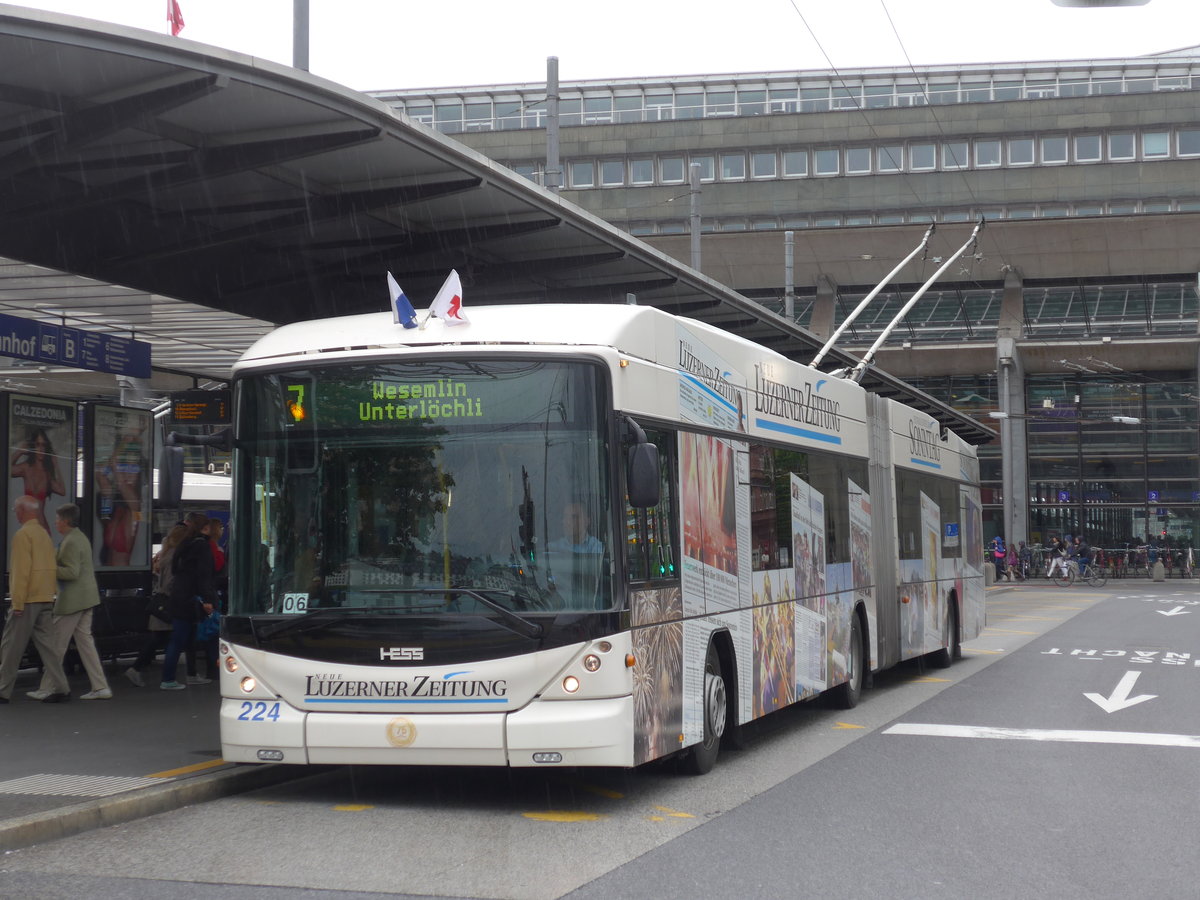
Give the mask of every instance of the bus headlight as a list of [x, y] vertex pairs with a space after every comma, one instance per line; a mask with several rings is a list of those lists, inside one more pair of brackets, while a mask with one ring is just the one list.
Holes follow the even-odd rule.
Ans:
[[240, 685], [241, 690], [246, 693], [251, 693], [256, 689], [257, 685], [256, 679], [251, 676], [246, 676], [241, 680]]
[[588, 654], [583, 659], [583, 667], [589, 672], [597, 672], [601, 666], [601, 659], [597, 656], [593, 654]]
[[580, 687], [580, 681], [575, 675], [569, 675], [564, 678], [562, 684], [563, 690], [568, 693], [574, 693], [578, 691]]
[[224, 662], [224, 667], [228, 673], [234, 673], [239, 670], [239, 665], [236, 659], [232, 656], [226, 656]]

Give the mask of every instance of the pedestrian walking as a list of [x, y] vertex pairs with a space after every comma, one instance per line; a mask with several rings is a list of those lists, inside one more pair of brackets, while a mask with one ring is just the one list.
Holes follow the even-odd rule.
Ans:
[[159, 687], [164, 690], [182, 690], [187, 686], [175, 680], [179, 654], [194, 645], [195, 625], [215, 608], [217, 600], [214, 584], [214, 566], [210, 543], [203, 532], [209, 518], [202, 513], [192, 512], [185, 517], [186, 534], [175, 552], [171, 562], [170, 605], [172, 617], [172, 632], [164, 654], [162, 681]]
[[[45, 669], [55, 684], [66, 684], [66, 678], [56, 646], [53, 625], [53, 607], [56, 585], [55, 549], [49, 534], [39, 522], [40, 502], [28, 494], [16, 498], [14, 512], [20, 525], [12, 539], [9, 585], [11, 605], [0, 642], [0, 703], [9, 704], [21, 659], [31, 638], [41, 656]], [[54, 693], [45, 697], [43, 702], [62, 702], [70, 699], [69, 693]]]
[[[56, 554], [56, 572], [59, 584], [58, 596], [53, 608], [53, 626], [57, 650], [56, 657], [61, 663], [72, 640], [90, 683], [90, 690], [80, 696], [80, 700], [105, 700], [113, 696], [106, 679], [92, 633], [93, 609], [100, 604], [100, 595], [94, 572], [92, 547], [88, 539], [79, 529], [79, 507], [73, 503], [64, 503], [55, 512], [55, 528], [63, 538]], [[56, 682], [49, 668], [44, 671], [40, 688], [27, 694], [31, 699], [44, 700], [53, 694], [69, 695], [70, 689], [67, 681]]]

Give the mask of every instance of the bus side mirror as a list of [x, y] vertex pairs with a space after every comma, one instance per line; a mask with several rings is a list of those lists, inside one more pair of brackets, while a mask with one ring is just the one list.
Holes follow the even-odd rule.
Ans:
[[660, 476], [658, 447], [651, 443], [636, 443], [629, 447], [627, 461], [627, 485], [629, 506], [636, 508], [656, 507], [660, 500]]

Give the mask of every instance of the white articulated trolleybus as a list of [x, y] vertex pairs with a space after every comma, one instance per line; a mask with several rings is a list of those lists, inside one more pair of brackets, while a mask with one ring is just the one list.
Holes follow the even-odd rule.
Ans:
[[296, 763], [632, 766], [679, 753], [695, 771], [706, 771], [740, 724], [823, 692], [852, 707], [871, 672], [920, 655], [946, 666], [984, 625], [978, 465], [973, 448], [925, 414], [699, 322], [639, 306], [532, 305], [471, 308], [469, 324], [405, 330], [384, 313], [286, 325], [254, 345], [236, 366], [231, 583], [221, 645], [222, 753], [227, 761]]

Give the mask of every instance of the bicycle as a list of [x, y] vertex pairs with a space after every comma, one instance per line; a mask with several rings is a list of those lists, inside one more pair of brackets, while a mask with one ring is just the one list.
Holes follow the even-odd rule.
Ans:
[[1094, 587], [1102, 587], [1107, 582], [1107, 577], [1103, 570], [1092, 560], [1087, 561], [1081, 569], [1077, 560], [1068, 559], [1055, 566], [1052, 579], [1057, 586], [1071, 586], [1077, 581], [1083, 581]]
[[1090, 586], [1097, 587], [1101, 587], [1107, 582], [1107, 577], [1103, 569], [1093, 560], [1089, 560], [1083, 567], [1078, 576], [1079, 579], [1087, 582]]

